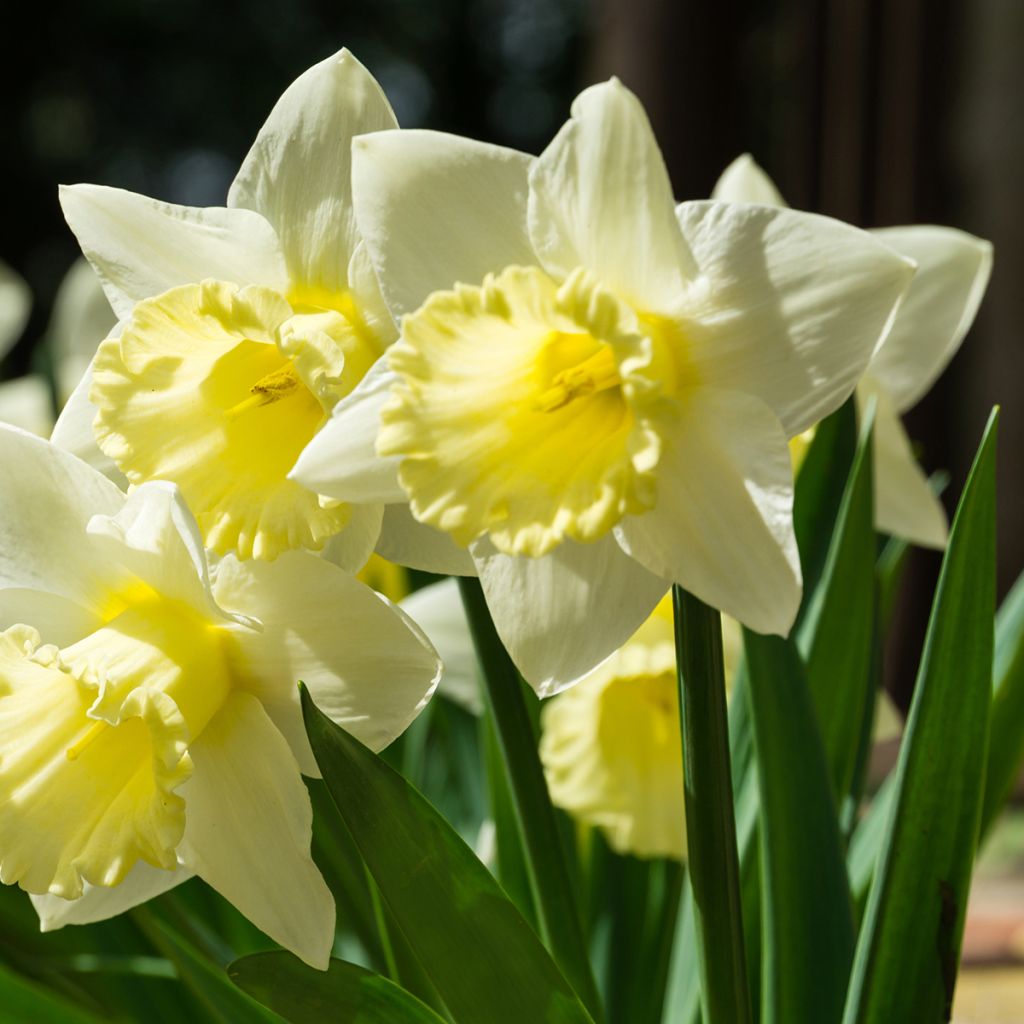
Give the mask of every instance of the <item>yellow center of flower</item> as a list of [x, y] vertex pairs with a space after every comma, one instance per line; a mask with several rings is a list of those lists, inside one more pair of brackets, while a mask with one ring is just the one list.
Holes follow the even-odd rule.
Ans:
[[[552, 412], [579, 398], [620, 386], [622, 382], [610, 345], [601, 345], [598, 350], [578, 363], [555, 374], [550, 387], [543, 391], [538, 398], [538, 408], [544, 412]], [[595, 340], [588, 335], [569, 335], [555, 331], [545, 346], [545, 351], [551, 348], [564, 349], [581, 345], [591, 347]]]
[[283, 550], [296, 547], [319, 548], [351, 518], [348, 506], [322, 499], [286, 477], [301, 452], [325, 421], [336, 402], [354, 388], [380, 354], [383, 347], [361, 319], [353, 297], [297, 290], [287, 299], [271, 289], [208, 281], [176, 288], [138, 304], [121, 336], [103, 342], [97, 354], [90, 398], [98, 410], [95, 425], [98, 444], [135, 485], [155, 478], [177, 482], [195, 514], [207, 546], [220, 553], [235, 550], [240, 557], [273, 558]]
[[477, 287], [459, 285], [454, 291], [436, 293], [403, 322], [403, 337], [389, 352], [389, 363], [399, 378], [383, 411], [377, 445], [380, 455], [401, 456], [399, 476], [416, 518], [450, 533], [463, 546], [485, 534], [503, 552], [535, 556], [545, 554], [566, 538], [589, 542], [602, 536], [626, 514], [642, 512], [654, 503], [653, 475], [661, 450], [660, 424], [674, 405], [670, 387], [648, 372], [665, 340], [646, 330], [635, 312], [581, 270], [559, 285], [539, 268], [511, 267]]
[[176, 849], [184, 830], [184, 803], [175, 791], [192, 772], [188, 750], [225, 703], [232, 687], [224, 631], [189, 608], [146, 591], [141, 603], [129, 594], [123, 608], [96, 631], [63, 650], [44, 645], [34, 628], [18, 624], [0, 634], [0, 877], [33, 892], [78, 898], [84, 884], [117, 885], [139, 859], [166, 870], [176, 867]]

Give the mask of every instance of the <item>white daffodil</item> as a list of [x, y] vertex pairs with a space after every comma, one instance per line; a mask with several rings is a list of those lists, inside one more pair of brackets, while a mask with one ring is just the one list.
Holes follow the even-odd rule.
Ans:
[[286, 479], [290, 467], [339, 399], [351, 391], [396, 335], [359, 239], [350, 202], [350, 141], [355, 134], [396, 127], [395, 117], [375, 80], [346, 50], [307, 70], [279, 99], [230, 188], [227, 208], [197, 209], [171, 205], [116, 189], [82, 184], [61, 190], [63, 210], [122, 324], [101, 346], [86, 378], [73, 395], [54, 432], [54, 442], [100, 465], [95, 443], [133, 485], [157, 478], [177, 482], [197, 519], [207, 548], [266, 560], [295, 547], [319, 550], [330, 540], [332, 558], [354, 571], [364, 563], [378, 536], [382, 506], [352, 508]]
[[[0, 422], [9, 423], [43, 436], [47, 436], [53, 425], [53, 406], [48, 385], [41, 376], [27, 375], [0, 383]], [[26, 324], [31, 307], [31, 292], [22, 278], [4, 264], [0, 263], [0, 361], [4, 358], [20, 336]]]
[[31, 293], [26, 282], [7, 265], [0, 261], [0, 361], [4, 358], [19, 338], [26, 324], [32, 304]]
[[[384, 132], [354, 141], [353, 196], [359, 226], [393, 316], [402, 319], [402, 339], [351, 394], [304, 452], [292, 476], [310, 488], [348, 502], [407, 502], [404, 524], [419, 523], [419, 537], [447, 535], [472, 554], [500, 635], [522, 672], [542, 695], [557, 691], [594, 667], [639, 628], [673, 580], [761, 632], [788, 632], [800, 600], [801, 580], [791, 521], [792, 483], [787, 441], [835, 408], [851, 393], [908, 285], [914, 266], [869, 235], [833, 220], [783, 209], [707, 202], [674, 204], [668, 177], [645, 115], [637, 99], [615, 80], [580, 94], [569, 121], [539, 158], [434, 132]], [[403, 523], [397, 514], [391, 524], [391, 544]]]
[[[859, 408], [875, 397], [875, 516], [878, 529], [927, 547], [944, 548], [949, 527], [943, 506], [929, 486], [900, 418], [926, 394], [955, 354], [973, 322], [992, 272], [992, 244], [953, 228], [926, 225], [875, 229], [871, 234], [917, 263], [917, 273], [892, 327], [873, 356], [856, 391]], [[714, 188], [713, 198], [731, 202], [754, 203], [783, 207], [787, 205], [773, 183], [750, 155], [742, 155], [727, 168]]]
[[67, 402], [88, 371], [100, 342], [109, 336], [116, 326], [116, 318], [96, 273], [85, 258], [79, 258], [71, 266], [60, 283], [54, 300], [53, 311], [47, 327], [46, 338], [52, 362], [58, 401], [61, 406]]
[[208, 567], [197, 525], [174, 484], [155, 482], [141, 485], [129, 496], [79, 459], [21, 431], [0, 430], [0, 714], [0, 879], [32, 892], [44, 929], [106, 918], [198, 874], [266, 933], [312, 965], [326, 968], [334, 936], [334, 902], [310, 855], [311, 806], [299, 773], [318, 774], [303, 726], [296, 683], [303, 680], [320, 708], [368, 745], [379, 749], [403, 730], [428, 700], [440, 671], [435, 652], [407, 616], [330, 563], [307, 552], [289, 552], [272, 563], [239, 561], [231, 554]]

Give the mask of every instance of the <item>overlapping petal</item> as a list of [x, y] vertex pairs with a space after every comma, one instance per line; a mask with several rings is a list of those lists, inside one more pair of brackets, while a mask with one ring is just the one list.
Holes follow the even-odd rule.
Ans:
[[264, 932], [312, 966], [326, 970], [334, 936], [335, 911], [333, 898], [310, 854], [312, 810], [294, 755], [258, 700], [250, 694], [235, 691], [190, 749], [193, 765], [192, 777], [182, 789], [187, 808], [186, 830], [179, 852], [184, 865], [213, 886]]
[[530, 157], [516, 151], [433, 131], [407, 130], [359, 137], [353, 144], [353, 199], [360, 231], [380, 280], [382, 292], [395, 318], [413, 311], [434, 291], [451, 288], [456, 282], [479, 283], [487, 273], [512, 265], [530, 265], [538, 262], [527, 233], [527, 194]]
[[904, 538], [917, 545], [939, 549], [944, 549], [948, 535], [948, 521], [943, 505], [932, 489], [914, 454], [913, 448], [892, 399], [886, 389], [867, 377], [857, 389], [858, 404], [862, 409], [873, 396], [876, 403], [874, 434], [875, 498], [875, 524], [880, 531]]
[[872, 234], [893, 249], [916, 262], [918, 269], [892, 328], [871, 361], [870, 372], [892, 396], [897, 412], [904, 413], [927, 393], [959, 347], [974, 320], [992, 270], [993, 252], [991, 243], [955, 229], [928, 225], [875, 229]]
[[174, 205], [115, 188], [84, 184], [62, 187], [60, 194], [63, 212], [82, 249], [99, 276], [110, 304], [119, 318], [129, 317], [137, 301], [159, 294], [175, 286], [210, 278], [247, 284], [259, 284], [282, 292], [287, 290], [288, 276], [282, 251], [273, 227], [259, 214], [246, 209], [196, 208]]
[[548, 696], [569, 686], [615, 651], [641, 625], [669, 587], [667, 580], [651, 573], [623, 551], [610, 534], [588, 545], [567, 541], [542, 558], [526, 558], [499, 554], [484, 540], [472, 546], [481, 582], [500, 637], [519, 670], [540, 696]]
[[325, 560], [302, 552], [290, 552], [271, 563], [240, 562], [229, 556], [217, 568], [214, 593], [221, 606], [261, 620], [262, 630], [235, 630], [236, 667], [286, 737], [306, 774], [318, 774], [303, 728], [296, 684], [303, 681], [320, 709], [371, 748], [382, 749], [407, 727], [432, 695], [441, 671], [437, 655], [419, 628], [395, 606]]
[[665, 165], [640, 101], [616, 79], [583, 91], [572, 104], [572, 116], [530, 170], [529, 234], [546, 270], [565, 278], [578, 267], [585, 267], [635, 306], [658, 311], [675, 300], [695, 267], [672, 215], [674, 202]]
[[120, 577], [99, 547], [85, 540], [86, 526], [93, 514], [116, 515], [126, 499], [117, 487], [76, 458], [29, 434], [12, 427], [0, 425], [0, 475], [5, 483], [0, 488], [0, 588], [12, 587], [39, 590], [62, 596], [87, 609], [99, 610], [112, 584]]
[[329, 293], [341, 293], [349, 287], [347, 268], [359, 241], [350, 199], [351, 141], [355, 135], [398, 127], [393, 111], [376, 81], [350, 52], [344, 49], [304, 72], [280, 97], [260, 131], [229, 192], [228, 206], [256, 211], [272, 225], [282, 246], [291, 281]]
[[866, 233], [829, 218], [778, 208], [727, 203], [694, 202], [681, 204], [676, 212], [698, 268], [698, 275], [677, 306], [682, 344], [702, 386], [755, 394], [770, 407], [791, 438], [833, 411], [852, 391], [890, 325], [914, 272], [914, 264]]
[[778, 420], [763, 402], [747, 394], [704, 388], [695, 389], [682, 403], [683, 416], [658, 468], [658, 504], [644, 515], [627, 517], [616, 532], [630, 554], [659, 577], [676, 581], [704, 601], [760, 632], [787, 635], [796, 614], [802, 594], [801, 574], [792, 525], [792, 477], [789, 450]]

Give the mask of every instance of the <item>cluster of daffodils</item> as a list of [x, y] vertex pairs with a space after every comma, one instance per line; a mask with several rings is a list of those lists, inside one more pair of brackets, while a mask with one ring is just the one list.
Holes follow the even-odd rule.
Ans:
[[[878, 399], [879, 527], [940, 546], [946, 527], [897, 418], [926, 391], [965, 335], [984, 290], [991, 259], [988, 244], [944, 228], [907, 228], [871, 233], [787, 207], [749, 159], [730, 167], [711, 201], [675, 203], [660, 152], [638, 100], [615, 79], [579, 95], [568, 122], [539, 157], [430, 131], [402, 131], [371, 75], [345, 51], [308, 70], [281, 96], [220, 208], [192, 209], [101, 186], [65, 187], [61, 204], [117, 318], [72, 391], [48, 442], [6, 426], [0, 438], [0, 877], [31, 892], [45, 928], [106, 918], [198, 874], [273, 938], [315, 966], [325, 967], [334, 935], [333, 901], [310, 857], [311, 803], [299, 776], [318, 773], [301, 722], [298, 681], [333, 720], [378, 750], [400, 734], [432, 695], [441, 666], [416, 617], [452, 656], [448, 692], [475, 701], [464, 625], [451, 609], [451, 584], [440, 615], [413, 594], [402, 610], [354, 577], [401, 597], [400, 566], [480, 578], [497, 630], [521, 672], [542, 697], [565, 691], [545, 708], [542, 752], [555, 801], [606, 831], [616, 849], [681, 857], [685, 844], [671, 625], [664, 594], [674, 582], [758, 632], [788, 633], [801, 601], [801, 572], [792, 526], [792, 445], [854, 393]], [[22, 322], [0, 307], [0, 329]]]

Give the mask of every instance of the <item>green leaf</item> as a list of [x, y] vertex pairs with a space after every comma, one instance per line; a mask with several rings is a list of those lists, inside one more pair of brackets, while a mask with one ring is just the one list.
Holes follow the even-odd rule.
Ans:
[[497, 633], [478, 579], [463, 577], [457, 581], [483, 676], [486, 711], [492, 720], [523, 845], [539, 929], [549, 949], [591, 1013], [597, 1017], [602, 1010], [587, 951], [577, 900], [577, 865], [570, 858], [570, 844], [563, 838], [557, 813], [553, 807], [538, 752], [538, 701], [526, 688]]
[[804, 668], [793, 641], [743, 630], [755, 735], [759, 784], [764, 936], [761, 1020], [766, 1024], [835, 1024], [841, 1015], [854, 947], [854, 929], [842, 843], [826, 757]]
[[997, 617], [993, 677], [993, 699], [990, 721], [990, 734], [981, 833], [985, 837], [1010, 794], [1024, 757], [1024, 573], [1004, 600]]
[[95, 1015], [56, 995], [40, 984], [29, 981], [0, 963], [0, 1004], [4, 1020], [31, 1022], [35, 1024], [103, 1024], [104, 1018]]
[[995, 580], [995, 445], [997, 413], [992, 414], [958, 509], [935, 595], [911, 710], [896, 771], [895, 794], [859, 940], [844, 1019], [845, 1024], [881, 1024], [893, 1021], [937, 1022], [949, 1019], [982, 804], [992, 671]]
[[149, 938], [165, 956], [175, 964], [183, 982], [215, 1019], [230, 1024], [280, 1024], [281, 1018], [245, 994], [232, 984], [221, 968], [206, 957], [167, 924], [158, 919], [146, 906], [134, 908], [132, 915]]
[[227, 976], [245, 992], [279, 1014], [292, 1024], [325, 1024], [329, 1022], [349, 1022], [353, 1024], [444, 1024], [443, 1019], [412, 995], [382, 976], [345, 961], [331, 959], [328, 971], [315, 971], [284, 951], [253, 954], [235, 961], [227, 967]]
[[583, 1024], [592, 1020], [528, 924], [470, 848], [424, 798], [383, 761], [320, 712], [303, 687], [302, 702], [307, 731], [324, 780], [393, 917], [457, 1024], [520, 1024], [529, 1020], [557, 1024]]
[[827, 558], [832, 530], [843, 496], [857, 444], [855, 401], [851, 398], [835, 412], [817, 425], [814, 436], [796, 476], [794, 499], [794, 527], [802, 569], [805, 594], [810, 595], [816, 588]]
[[806, 678], [824, 748], [824, 755], [837, 806], [841, 807], [852, 786], [865, 720], [873, 709], [875, 550], [872, 439], [873, 414], [869, 412], [863, 425], [854, 461], [846, 484], [820, 582], [809, 603], [799, 631], [798, 644], [806, 662]]

